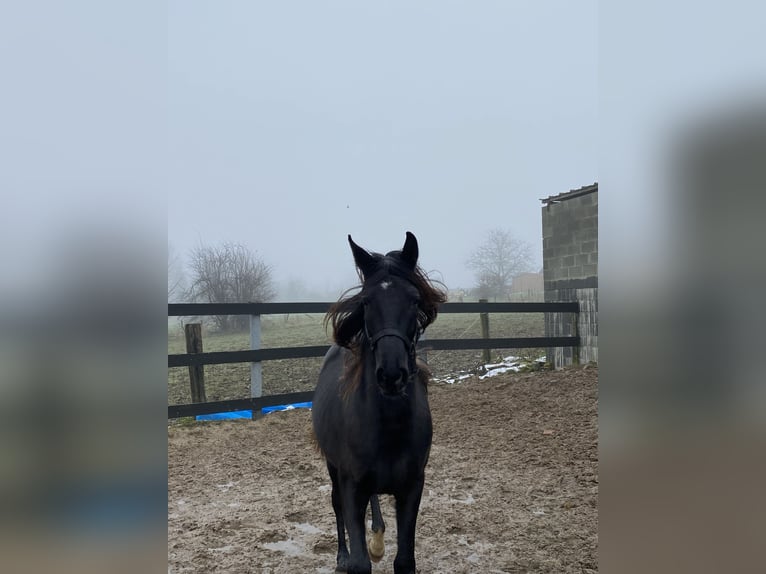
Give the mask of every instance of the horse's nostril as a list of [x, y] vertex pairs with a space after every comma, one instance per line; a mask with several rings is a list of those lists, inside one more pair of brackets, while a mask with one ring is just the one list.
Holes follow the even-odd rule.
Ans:
[[391, 371], [387, 371], [382, 368], [378, 368], [376, 371], [377, 380], [382, 389], [387, 393], [400, 393], [406, 384], [408, 374], [407, 370], [402, 368]]

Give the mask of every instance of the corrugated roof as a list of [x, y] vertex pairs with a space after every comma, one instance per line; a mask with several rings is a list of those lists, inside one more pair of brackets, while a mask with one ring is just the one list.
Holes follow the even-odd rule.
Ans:
[[584, 186], [580, 188], [557, 194], [540, 200], [542, 202], [547, 205], [552, 203], [556, 203], [598, 191], [598, 182], [594, 182], [593, 184]]

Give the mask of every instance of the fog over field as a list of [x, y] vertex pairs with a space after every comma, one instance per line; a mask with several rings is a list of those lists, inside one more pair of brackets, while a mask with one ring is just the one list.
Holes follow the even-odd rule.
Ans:
[[345, 236], [350, 233], [361, 246], [383, 252], [400, 247], [408, 229], [420, 239], [422, 265], [451, 287], [471, 287], [475, 280], [464, 261], [489, 228], [504, 228], [533, 246], [536, 270], [542, 267], [540, 199], [597, 181], [597, 21], [596, 2], [548, 5], [529, 3], [300, 3], [239, 3], [224, 11], [217, 4], [173, 2], [169, 14], [168, 107], [170, 162], [168, 185], [168, 239], [182, 257], [196, 245], [232, 241], [245, 243], [272, 266], [281, 297], [288, 283], [302, 282], [307, 291], [330, 292], [352, 285], [356, 278]]

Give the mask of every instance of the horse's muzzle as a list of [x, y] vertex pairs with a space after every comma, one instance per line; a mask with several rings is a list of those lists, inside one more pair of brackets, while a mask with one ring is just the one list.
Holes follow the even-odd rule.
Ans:
[[402, 368], [390, 371], [386, 371], [382, 368], [378, 368], [376, 372], [378, 385], [383, 395], [388, 396], [398, 396], [403, 394], [406, 388], [407, 382], [409, 378], [409, 374], [406, 369]]

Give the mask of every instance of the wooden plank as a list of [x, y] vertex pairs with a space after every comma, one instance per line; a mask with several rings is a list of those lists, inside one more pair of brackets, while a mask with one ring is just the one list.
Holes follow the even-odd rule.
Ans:
[[455, 302], [442, 304], [439, 308], [439, 313], [478, 313], [482, 312], [495, 313], [528, 313], [551, 312], [579, 312], [579, 302], [518, 302], [514, 303], [508, 302], [464, 303]]
[[[571, 335], [579, 340], [579, 328], [578, 330], [579, 314], [577, 313], [570, 314], [571, 328]], [[580, 365], [580, 349], [579, 344], [572, 347], [573, 365]]]
[[[318, 357], [324, 356], [329, 346], [307, 346], [290, 348], [270, 348], [258, 350], [249, 350], [225, 352], [211, 352], [191, 355], [187, 354], [168, 355], [168, 367], [179, 367], [194, 365], [239, 363], [270, 360]], [[433, 350], [466, 350], [504, 348], [568, 347], [580, 345], [579, 337], [530, 337], [528, 338], [449, 339], [431, 339], [419, 342], [418, 347]]]
[[566, 347], [579, 345], [579, 337], [530, 337], [526, 338], [493, 338], [485, 339], [481, 338], [473, 339], [429, 339], [423, 346], [427, 347], [431, 350], [478, 350], [488, 348], [493, 349], [498, 348], [536, 348], [566, 346]]
[[190, 365], [219, 364], [252, 362], [270, 360], [317, 357], [323, 357], [329, 348], [326, 344], [325, 346], [311, 346], [284, 348], [269, 348], [257, 350], [250, 350], [202, 353], [197, 355], [179, 354], [168, 355], [168, 367], [180, 367]]
[[[189, 364], [188, 368], [190, 381], [190, 386], [192, 402], [197, 403], [202, 403], [206, 402], [206, 398], [204, 378], [204, 366], [200, 364]], [[185, 341], [187, 354], [201, 354], [203, 350], [202, 332], [200, 323], [187, 323], [184, 327]]]
[[208, 414], [230, 412], [240, 410], [259, 410], [264, 407], [295, 403], [313, 401], [313, 391], [302, 392], [273, 395], [255, 398], [236, 399], [195, 404], [173, 405], [168, 406], [168, 418], [175, 418]]
[[[251, 397], [260, 397], [262, 394], [262, 364], [259, 360], [251, 363], [251, 376], [250, 381], [251, 393]], [[261, 346], [261, 324], [260, 315], [250, 315], [250, 346], [251, 350], [260, 350]]]
[[[175, 316], [233, 315], [309, 313], [325, 314], [333, 303], [329, 302], [308, 302], [286, 303], [178, 303], [168, 304], [168, 316]], [[438, 311], [442, 313], [477, 313], [481, 312], [500, 313], [575, 312], [579, 312], [579, 304], [575, 302], [510, 302], [462, 303], [455, 302], [442, 304]]]
[[[480, 318], [481, 330], [482, 338], [486, 340], [490, 338], [489, 335], [489, 314], [486, 312], [480, 312]], [[484, 347], [482, 354], [482, 358], [485, 364], [489, 363], [491, 359], [491, 349]], [[485, 299], [480, 299], [479, 303], [486, 303], [489, 301]]]
[[297, 303], [184, 303], [168, 304], [168, 316], [230, 315], [253, 315], [303, 313], [326, 313], [332, 304], [328, 302], [299, 302]]

